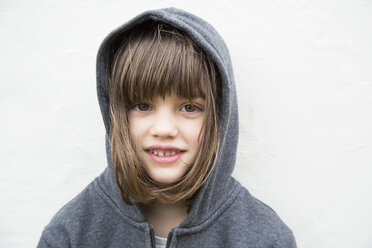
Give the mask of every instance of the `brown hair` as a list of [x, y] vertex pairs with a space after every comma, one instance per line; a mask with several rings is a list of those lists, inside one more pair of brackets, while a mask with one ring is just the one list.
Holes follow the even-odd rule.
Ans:
[[[149, 203], [156, 199], [162, 202], [174, 203], [190, 199], [210, 175], [216, 160], [219, 148], [220, 139], [219, 134], [219, 112], [220, 78], [216, 66], [210, 57], [192, 41], [190, 37], [183, 32], [167, 24], [156, 22], [146, 22], [139, 25], [123, 34], [120, 46], [117, 49], [108, 73], [110, 92], [110, 121], [111, 155], [115, 170], [116, 180], [123, 199], [127, 204], [131, 204], [130, 197], [134, 202]], [[191, 99], [197, 97], [205, 97], [205, 116], [203, 126], [198, 138], [202, 138], [199, 151], [193, 164], [185, 175], [176, 182], [169, 184], [161, 184], [153, 180], [146, 172], [143, 163], [137, 154], [137, 147], [130, 135], [128, 115], [130, 109], [134, 103], [150, 100], [155, 96], [165, 97], [174, 92], [181, 98]]]

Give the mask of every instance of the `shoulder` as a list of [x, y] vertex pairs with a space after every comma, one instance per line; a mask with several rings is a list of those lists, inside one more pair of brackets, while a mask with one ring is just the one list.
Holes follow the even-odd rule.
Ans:
[[96, 191], [94, 187], [94, 181], [86, 187], [83, 191], [70, 201], [57, 212], [48, 225], [44, 228], [38, 247], [70, 247], [72, 243], [78, 243], [82, 240], [89, 239], [89, 236], [95, 236], [97, 232], [95, 223], [105, 224], [105, 220], [104, 215], [107, 216], [107, 213], [103, 214], [109, 210], [103, 200]]
[[296, 247], [295, 239], [291, 230], [281, 219], [273, 209], [250, 194], [246, 188], [240, 185], [240, 193], [234, 202], [225, 212], [221, 217], [224, 222], [233, 226], [232, 230], [235, 236], [235, 239], [239, 239], [241, 242], [248, 243], [254, 242], [255, 245], [260, 244], [256, 247], [280, 247], [291, 248]]

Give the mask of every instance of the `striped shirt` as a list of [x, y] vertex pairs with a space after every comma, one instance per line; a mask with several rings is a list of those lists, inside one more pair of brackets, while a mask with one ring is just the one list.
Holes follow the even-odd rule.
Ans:
[[167, 238], [156, 236], [155, 237], [156, 248], [164, 248], [166, 247], [167, 239]]

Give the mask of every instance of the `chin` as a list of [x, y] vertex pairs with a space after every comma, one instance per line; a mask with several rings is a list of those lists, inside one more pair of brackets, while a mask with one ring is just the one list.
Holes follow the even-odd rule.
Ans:
[[149, 175], [153, 180], [159, 183], [166, 184], [171, 184], [179, 180], [182, 176], [182, 173], [181, 175], [175, 174], [169, 175], [171, 174], [163, 174], [151, 173], [150, 171]]

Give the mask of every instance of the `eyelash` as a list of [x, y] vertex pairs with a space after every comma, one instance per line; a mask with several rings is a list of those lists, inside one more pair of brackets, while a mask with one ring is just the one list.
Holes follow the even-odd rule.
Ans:
[[[194, 107], [195, 109], [195, 111], [190, 112], [186, 111], [182, 111], [188, 113], [193, 113], [198, 111], [202, 111], [203, 109], [197, 105], [193, 103], [188, 103], [184, 105], [183, 105], [181, 109], [182, 109], [189, 105]], [[139, 105], [146, 105], [150, 108], [152, 107], [149, 104], [145, 103], [138, 103], [140, 104], [135, 104], [132, 108], [139, 112], [146, 112], [151, 110], [152, 109], [148, 110], [141, 110], [137, 107], [139, 107]]]

